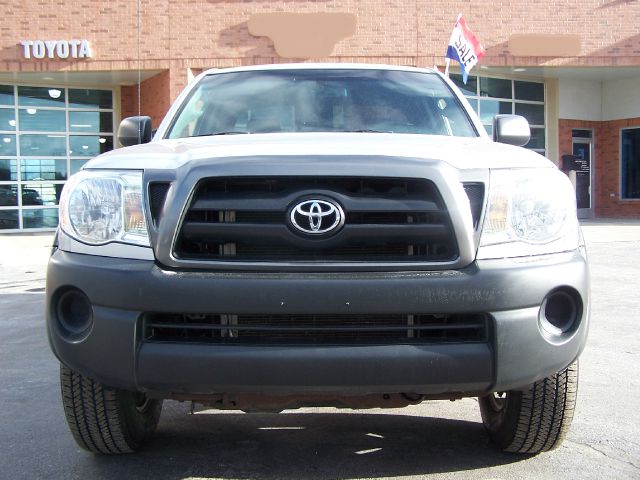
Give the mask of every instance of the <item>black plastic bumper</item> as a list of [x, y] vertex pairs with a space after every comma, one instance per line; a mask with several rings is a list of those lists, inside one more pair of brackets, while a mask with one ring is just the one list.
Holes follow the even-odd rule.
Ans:
[[[249, 392], [279, 394], [326, 393], [348, 395], [401, 392], [466, 395], [517, 388], [554, 373], [572, 362], [584, 348], [588, 326], [588, 266], [580, 251], [536, 258], [480, 261], [461, 271], [373, 273], [222, 273], [165, 270], [150, 261], [128, 260], [75, 254], [56, 250], [50, 260], [47, 279], [47, 321], [51, 347], [61, 362], [84, 374], [113, 387], [151, 391], [167, 396], [176, 395]], [[141, 315], [146, 312], [233, 312], [239, 314], [276, 314], [487, 313], [492, 317], [489, 341], [484, 343], [348, 346], [241, 346], [143, 342]], [[539, 323], [540, 306], [547, 294], [560, 287], [575, 290], [582, 301], [581, 315], [571, 333], [556, 337], [543, 333]], [[85, 293], [93, 306], [93, 327], [79, 339], [68, 337], [60, 327], [54, 304], [60, 292], [73, 286]]]

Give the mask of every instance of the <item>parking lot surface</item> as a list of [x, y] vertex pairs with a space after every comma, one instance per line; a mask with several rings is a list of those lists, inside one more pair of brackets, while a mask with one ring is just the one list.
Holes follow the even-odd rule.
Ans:
[[155, 439], [141, 453], [116, 457], [95, 456], [78, 449], [68, 431], [59, 399], [58, 365], [47, 344], [43, 318], [45, 265], [52, 235], [0, 236], [0, 368], [0, 477], [10, 479], [76, 479], [147, 478], [170, 479], [214, 478], [316, 479], [333, 478], [469, 478], [473, 479], [570, 478], [640, 478], [640, 408], [640, 336], [638, 330], [640, 255], [640, 222], [586, 222], [583, 227], [588, 245], [592, 275], [592, 317], [589, 342], [581, 360], [578, 404], [571, 432], [560, 449], [533, 457], [503, 454], [490, 445], [482, 426], [476, 399], [428, 402], [399, 410], [369, 410], [304, 409], [276, 415], [215, 412], [198, 407], [191, 413], [191, 404], [167, 401]]

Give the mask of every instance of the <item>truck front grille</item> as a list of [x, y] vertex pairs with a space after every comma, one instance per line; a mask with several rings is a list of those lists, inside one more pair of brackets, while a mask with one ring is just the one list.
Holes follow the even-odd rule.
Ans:
[[144, 316], [144, 338], [146, 342], [173, 342], [184, 343], [269, 345], [274, 344], [308, 345], [361, 344], [416, 344], [488, 342], [488, 314], [428, 314], [411, 315], [407, 314], [345, 315], [247, 315], [149, 313]]
[[[178, 259], [256, 262], [298, 261], [343, 262], [369, 262], [373, 261], [400, 262], [449, 262], [458, 258], [458, 248], [448, 212], [436, 187], [431, 181], [423, 179], [389, 178], [312, 177], [234, 177], [204, 179], [197, 186], [178, 233], [174, 253]], [[342, 207], [344, 214], [344, 224], [335, 234], [323, 236], [304, 235], [294, 229], [289, 220], [291, 208], [300, 200], [309, 198], [329, 199]]]

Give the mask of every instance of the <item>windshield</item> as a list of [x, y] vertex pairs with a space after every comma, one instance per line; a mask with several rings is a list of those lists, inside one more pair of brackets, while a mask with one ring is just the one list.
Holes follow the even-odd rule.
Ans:
[[167, 138], [244, 133], [299, 132], [382, 132], [472, 137], [477, 134], [466, 112], [444, 81], [435, 74], [403, 71], [355, 69], [315, 69], [303, 70], [250, 71], [208, 75], [199, 82], [173, 120]]

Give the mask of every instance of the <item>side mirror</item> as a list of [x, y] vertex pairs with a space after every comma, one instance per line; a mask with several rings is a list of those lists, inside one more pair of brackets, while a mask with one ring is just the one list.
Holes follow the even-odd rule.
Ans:
[[525, 146], [530, 140], [531, 133], [530, 131], [530, 127], [527, 121], [524, 117], [517, 115], [495, 115], [493, 122], [493, 141], [518, 146]]
[[118, 140], [124, 147], [150, 142], [152, 137], [152, 124], [150, 116], [134, 116], [132, 117], [127, 117], [121, 121], [118, 131]]

